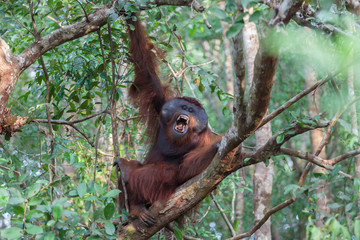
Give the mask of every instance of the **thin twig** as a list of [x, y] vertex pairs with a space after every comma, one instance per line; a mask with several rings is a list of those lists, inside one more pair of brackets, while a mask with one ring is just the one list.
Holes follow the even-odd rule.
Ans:
[[[173, 33], [178, 40], [180, 47], [180, 48], [182, 55], [182, 69], [185, 69], [186, 65], [185, 60], [185, 50], [183, 45], [181, 36], [179, 34], [175, 33]], [[184, 84], [185, 78], [184, 80], [185, 74], [184, 70], [180, 76], [179, 74], [179, 78], [182, 74], [181, 92], [182, 94], [184, 90]]]
[[206, 17], [205, 13], [203, 11], [202, 13], [202, 17], [203, 15], [204, 22], [208, 29], [212, 29], [212, 27], [207, 18]]
[[[10, 170], [10, 168], [0, 165], [0, 169], [6, 170]], [[19, 176], [21, 176], [21, 173], [19, 171], [13, 170], [13, 173]]]
[[[117, 82], [115, 73], [116, 69], [115, 62], [111, 54], [110, 53], [110, 57], [112, 66], [112, 83], [111, 104], [111, 117], [111, 122], [113, 139], [114, 155], [115, 160], [119, 160], [120, 159], [120, 155], [118, 137], [118, 133], [117, 129], [118, 125], [117, 118], [117, 113], [116, 88], [116, 84]], [[129, 212], [129, 207], [127, 189], [126, 187], [124, 175], [121, 166], [117, 165], [117, 171], [120, 170], [121, 177], [121, 182], [123, 189], [124, 201], [125, 205], [125, 209]], [[110, 41], [110, 45], [111, 53], [115, 51], [112, 40], [111, 27], [109, 23], [107, 28], [109, 36]], [[119, 196], [120, 198], [120, 193]]]
[[[40, 59], [41, 65], [43, 70], [46, 82], [46, 104], [47, 102], [46, 109], [47, 120], [49, 131], [49, 135], [51, 140], [50, 143], [50, 152], [52, 156], [52, 154], [54, 150], [54, 138], [52, 126], [51, 121], [51, 117], [49, 105], [50, 103], [50, 82], [48, 73], [45, 64], [45, 63], [43, 58], [41, 54]], [[35, 21], [33, 7], [32, 2], [33, 1], [29, 0], [29, 5], [32, 23], [34, 31], [33, 30], [36, 42], [37, 41], [41, 38], [40, 33], [41, 35], [41, 30], [39, 33], [37, 30]], [[51, 164], [49, 164], [49, 180], [51, 184], [54, 180], [56, 176], [56, 159], [53, 157], [51, 160]], [[52, 186], [50, 189], [50, 194], [51, 202], [53, 202], [53, 198], [54, 190]]]
[[210, 61], [205, 63], [194, 65], [187, 66], [187, 67], [181, 70], [178, 74], [178, 76], [181, 76], [187, 69], [192, 68], [193, 68], [209, 64], [215, 61], [213, 60]]
[[357, 149], [352, 151], [350, 151], [344, 154], [328, 160], [325, 160], [327, 164], [334, 165], [348, 158], [353, 157], [359, 154], [360, 154], [360, 148]]
[[[325, 164], [323, 159], [317, 156], [310, 153], [305, 153], [297, 150], [286, 148], [281, 148], [279, 152], [286, 155], [297, 157], [302, 159], [307, 160], [316, 165], [326, 169], [330, 171], [334, 170], [334, 166], [329, 164]], [[350, 179], [350, 180], [354, 180], [354, 177], [348, 174], [341, 171], [339, 171], [339, 175], [340, 174]]]
[[285, 103], [277, 109], [265, 117], [264, 118], [262, 122], [259, 126], [258, 128], [260, 128], [267, 123], [277, 116], [285, 110], [304, 97], [316, 89], [321, 86], [325, 83], [331, 79], [328, 77], [326, 77], [322, 80], [317, 82], [312, 86], [306, 89], [302, 92], [298, 94]]
[[[73, 128], [82, 135], [85, 139], [90, 145], [90, 146], [94, 147], [94, 143], [91, 141], [87, 135], [72, 123], [72, 121], [55, 120], [51, 120], [49, 121], [53, 124], [61, 124], [71, 126]], [[44, 123], [47, 121], [43, 119], [35, 119], [30, 121], [31, 122]]]
[[281, 210], [286, 207], [295, 202], [296, 198], [295, 196], [278, 205], [270, 209], [258, 223], [249, 231], [245, 233], [240, 234], [234, 237], [227, 239], [230, 240], [235, 240], [244, 238], [249, 237], [254, 233], [268, 220], [271, 215]]
[[[105, 75], [107, 76], [108, 74], [107, 75], [106, 60], [105, 55], [103, 47], [101, 34], [100, 30], [101, 29], [97, 30], [97, 32], [99, 40], [100, 47], [103, 61], [103, 66]], [[110, 98], [108, 90], [109, 90], [108, 81], [106, 77], [105, 81], [106, 91], [107, 103], [110, 104]]]
[[207, 210], [203, 216], [196, 220], [196, 222], [202, 222], [202, 221], [208, 214], [211, 208], [211, 205], [209, 205]]
[[88, 16], [87, 12], [86, 11], [79, 0], [75, 0], [78, 2], [84, 13], [85, 14], [86, 22], [90, 22]]
[[[102, 114], [104, 113], [108, 113], [108, 110], [103, 110], [103, 111], [92, 114], [81, 119], [71, 120], [73, 121], [57, 120], [50, 120], [52, 124], [59, 124], [70, 125], [82, 122], [97, 116]], [[33, 119], [28, 122], [46, 123], [47, 120], [45, 119]]]
[[236, 233], [230, 221], [227, 217], [224, 211], [217, 201], [215, 199], [213, 193], [210, 193], [210, 195], [214, 203], [220, 212], [222, 216], [225, 221], [225, 222], [229, 229], [233, 237], [236, 236]]

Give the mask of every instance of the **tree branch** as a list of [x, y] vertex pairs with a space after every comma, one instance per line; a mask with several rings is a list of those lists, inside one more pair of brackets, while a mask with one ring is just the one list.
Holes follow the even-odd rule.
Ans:
[[213, 194], [211, 192], [210, 194], [211, 198], [212, 198], [215, 205], [217, 207], [221, 214], [232, 235], [233, 237], [237, 234], [236, 233], [230, 221], [226, 215], [224, 211], [217, 201], [215, 199]]
[[[321, 122], [314, 126], [301, 127], [299, 124], [295, 124], [293, 132], [284, 133], [284, 140], [280, 143], [276, 142], [276, 136], [272, 137], [268, 142], [251, 156], [249, 160], [245, 162], [245, 156], [250, 156], [245, 153], [238, 154], [236, 161], [234, 158], [234, 149], [244, 140], [253, 133], [261, 122], [267, 110], [270, 99], [270, 93], [274, 80], [277, 58], [276, 54], [272, 54], [267, 50], [272, 49], [271, 43], [267, 42], [268, 36], [267, 34], [263, 40], [257, 55], [255, 62], [256, 70], [255, 68], [254, 81], [249, 96], [249, 100], [247, 110], [248, 115], [244, 121], [241, 119], [241, 115], [236, 118], [230, 128], [222, 138], [218, 152], [208, 168], [200, 174], [179, 187], [172, 197], [165, 205], [155, 204], [149, 209], [157, 221], [152, 227], [148, 228], [134, 226], [142, 226], [138, 218], [120, 229], [117, 239], [131, 238], [132, 239], [146, 239], [150, 237], [167, 224], [186, 212], [196, 205], [214, 189], [226, 176], [240, 168], [264, 160], [280, 148], [281, 144], [294, 136], [318, 127], [326, 127], [328, 123]], [[293, 6], [289, 5], [290, 11], [286, 11], [290, 14], [293, 14]]]
[[[279, 151], [280, 154], [283, 154], [300, 158], [306, 160], [307, 160], [314, 164], [331, 171], [335, 169], [334, 168], [332, 165], [328, 164], [325, 163], [325, 160], [317, 156], [310, 153], [305, 153], [297, 150], [286, 148], [281, 148]], [[354, 178], [352, 176], [341, 171], [339, 171], [339, 175], [340, 174], [350, 179], [350, 180], [354, 180]]]
[[[108, 110], [103, 110], [103, 111], [84, 117], [84, 118], [71, 121], [58, 120], [54, 120], [50, 119], [51, 124], [56, 124], [69, 125], [82, 135], [89, 144], [93, 147], [95, 146], [94, 144], [85, 133], [75, 126], [76, 123], [79, 123], [87, 120], [102, 114], [107, 113], [108, 113]], [[28, 122], [29, 123], [33, 122], [40, 123], [48, 123], [49, 120], [47, 119], [33, 119]]]
[[[51, 120], [51, 123], [54, 124], [62, 124], [69, 125], [79, 123], [95, 117], [105, 113], [108, 113], [108, 110], [106, 109], [102, 111], [97, 113], [92, 114], [81, 119], [71, 120], [73, 121], [57, 120]], [[33, 122], [42, 123], [47, 123], [48, 120], [46, 119], [33, 119], [28, 122], [29, 123]]]
[[299, 9], [303, 3], [305, 1], [303, 0], [285, 0], [281, 2], [281, 3], [276, 9], [275, 14], [273, 18], [270, 22], [270, 25], [273, 26], [277, 24], [287, 24]]
[[16, 57], [20, 63], [20, 73], [22, 72], [33, 63], [34, 63], [36, 59], [46, 52], [64, 43], [86, 35], [99, 29], [106, 24], [108, 19], [110, 15], [115, 13], [113, 7], [104, 6], [88, 16], [88, 21], [85, 19], [77, 23], [60, 28], [41, 38], [33, 43], [18, 56]]
[[334, 165], [348, 158], [353, 157], [359, 154], [360, 154], [360, 148], [357, 149], [352, 151], [350, 151], [347, 153], [336, 157], [329, 160], [324, 160], [327, 164]]
[[151, 0], [146, 3], [148, 5], [154, 5], [161, 6], [165, 5], [182, 6], [190, 6], [195, 10], [199, 12], [204, 12], [205, 10], [205, 8], [200, 5], [197, 1], [193, 0]]
[[285, 110], [304, 97], [316, 89], [321, 86], [325, 83], [331, 79], [328, 77], [326, 77], [322, 80], [317, 82], [312, 86], [306, 89], [302, 92], [298, 94], [285, 103], [277, 109], [265, 117], [264, 118], [262, 122], [259, 126], [258, 128], [262, 127], [264, 125], [268, 122], [270, 121], [280, 114]]
[[[132, 239], [146, 239], [150, 237], [160, 229], [186, 212], [195, 206], [204, 198], [227, 176], [240, 168], [258, 163], [265, 160], [270, 156], [275, 154], [280, 149], [281, 145], [291, 138], [307, 131], [328, 126], [328, 122], [322, 121], [313, 126], [302, 126], [296, 123], [286, 132], [284, 133], [284, 141], [279, 143], [276, 141], [278, 134], [277, 134], [270, 138], [266, 144], [255, 152], [246, 152], [237, 154], [235, 160], [233, 157], [234, 151], [222, 158], [220, 158], [220, 153], [217, 154], [207, 169], [202, 173], [187, 182], [178, 188], [171, 199], [164, 205], [156, 204], [149, 209], [157, 221], [155, 225], [149, 228], [142, 226], [140, 221], [137, 219], [122, 227], [117, 239], [131, 238]], [[135, 226], [141, 226], [135, 232]], [[246, 157], [248, 161], [244, 161]]]
[[296, 197], [292, 197], [284, 202], [270, 209], [258, 223], [249, 231], [245, 233], [240, 234], [232, 238], [227, 239], [229, 240], [233, 240], [242, 239], [248, 237], [249, 237], [254, 233], [267, 221], [270, 216], [278, 211], [279, 211], [293, 203], [296, 199]]

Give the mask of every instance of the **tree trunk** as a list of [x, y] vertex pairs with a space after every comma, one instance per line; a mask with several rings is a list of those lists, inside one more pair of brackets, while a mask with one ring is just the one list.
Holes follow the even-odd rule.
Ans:
[[243, 168], [238, 171], [239, 173], [239, 188], [237, 192], [236, 204], [235, 217], [238, 221], [238, 223], [237, 234], [243, 232], [243, 224], [244, 218], [243, 220], [244, 210], [244, 192], [239, 190], [241, 189], [243, 185], [242, 182], [246, 180], [245, 179], [246, 173], [245, 168]]
[[7, 106], [8, 101], [18, 78], [20, 73], [19, 68], [19, 63], [16, 57], [12, 53], [7, 43], [0, 37], [0, 98], [0, 134], [10, 134], [10, 135], [16, 131], [23, 126], [26, 121], [26, 118], [11, 116], [10, 114], [10, 110]]
[[[326, 181], [322, 180], [319, 182], [319, 186], [316, 191], [318, 198], [317, 203], [316, 201], [317, 207], [317, 215], [318, 217], [316, 223], [317, 227], [322, 227], [324, 224], [323, 218], [326, 216], [326, 213], [330, 213], [330, 208], [327, 206], [330, 202], [330, 192], [329, 187]], [[320, 95], [318, 91], [314, 91], [314, 95], [308, 95], [308, 107], [309, 117], [313, 118], [320, 113]], [[315, 152], [318, 146], [323, 138], [323, 131], [319, 129], [310, 131], [311, 145], [311, 151]], [[317, 80], [316, 75], [313, 69], [308, 66], [306, 75], [305, 80], [306, 87], [313, 85]], [[322, 167], [315, 166], [314, 171], [316, 173], [325, 173], [325, 169], [321, 168]], [[325, 146], [322, 151], [319, 155], [322, 159], [326, 159]]]
[[[224, 30], [223, 31], [222, 35], [225, 59], [225, 64], [224, 62], [225, 68], [225, 73], [226, 81], [227, 93], [234, 95], [234, 86], [233, 71], [231, 55], [231, 47], [229, 39], [226, 36], [226, 32], [228, 28], [227, 23], [223, 21], [221, 21], [221, 25]], [[229, 100], [228, 105], [231, 112], [233, 108], [233, 102]]]
[[[253, 202], [254, 220], [254, 224], [257, 224], [263, 217], [267, 211], [269, 211], [271, 203], [272, 186], [273, 180], [273, 164], [270, 158], [267, 166], [263, 163], [258, 163], [256, 166], [255, 173], [253, 178], [254, 188], [254, 198]], [[259, 43], [258, 39], [256, 25], [252, 22], [248, 22], [247, 19], [243, 30], [244, 36], [244, 45], [249, 86], [250, 84], [251, 86], [254, 73], [254, 65], [255, 57], [259, 47]], [[258, 149], [267, 142], [272, 135], [271, 126], [269, 122], [256, 131], [256, 145]], [[255, 239], [270, 240], [271, 238], [271, 230], [270, 217], [263, 226], [259, 230], [255, 232]]]

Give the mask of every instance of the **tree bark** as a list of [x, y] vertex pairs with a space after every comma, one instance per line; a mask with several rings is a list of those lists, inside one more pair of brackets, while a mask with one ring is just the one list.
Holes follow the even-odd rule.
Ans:
[[[253, 209], [254, 215], [254, 226], [258, 223], [271, 208], [271, 200], [273, 177], [273, 164], [270, 158], [267, 166], [263, 162], [256, 164], [255, 173], [253, 177], [254, 189]], [[254, 72], [254, 61], [259, 45], [256, 26], [253, 22], [249, 22], [246, 19], [243, 31], [244, 35], [244, 44], [249, 85], [251, 85]], [[256, 145], [258, 149], [267, 142], [272, 135], [271, 126], [269, 122], [255, 132], [256, 138]], [[271, 240], [271, 230], [270, 217], [261, 227], [258, 231], [255, 232], [255, 239]]]
[[[330, 192], [328, 184], [325, 180], [320, 180], [319, 186], [316, 191], [318, 198], [317, 203], [316, 201], [317, 206], [317, 210], [318, 218], [315, 224], [319, 227], [321, 227], [325, 224], [323, 220], [326, 215], [326, 213], [330, 213], [330, 208], [327, 206], [330, 202]], [[313, 119], [317, 115], [319, 115], [320, 111], [320, 95], [318, 91], [315, 91], [312, 99], [310, 95], [308, 97], [308, 108], [309, 116]], [[321, 129], [317, 129], [310, 132], [311, 144], [311, 151], [314, 153], [323, 139], [323, 132]], [[305, 81], [306, 87], [309, 87], [317, 81], [316, 74], [312, 68], [308, 67], [306, 76]], [[326, 174], [326, 169], [316, 166], [315, 165], [314, 172], [322, 174]], [[326, 158], [325, 146], [318, 156], [325, 160]]]
[[10, 109], [6, 107], [8, 101], [15, 85], [16, 81], [20, 74], [20, 64], [18, 59], [14, 56], [9, 47], [7, 43], [0, 37], [0, 134], [11, 134], [21, 128], [26, 121], [26, 118], [11, 116]]

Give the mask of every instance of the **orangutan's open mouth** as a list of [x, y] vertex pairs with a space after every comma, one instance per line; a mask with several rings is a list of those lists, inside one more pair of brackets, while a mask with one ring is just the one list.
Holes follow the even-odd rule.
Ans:
[[174, 129], [178, 132], [181, 133], [182, 133], [186, 132], [188, 128], [189, 118], [187, 115], [179, 115], [176, 120]]

